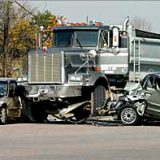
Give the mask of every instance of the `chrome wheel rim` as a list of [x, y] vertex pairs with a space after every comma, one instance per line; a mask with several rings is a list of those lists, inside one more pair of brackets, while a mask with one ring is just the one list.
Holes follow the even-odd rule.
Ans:
[[136, 111], [132, 108], [126, 108], [122, 110], [121, 115], [121, 119], [124, 124], [134, 124], [135, 120], [136, 122], [137, 116]]

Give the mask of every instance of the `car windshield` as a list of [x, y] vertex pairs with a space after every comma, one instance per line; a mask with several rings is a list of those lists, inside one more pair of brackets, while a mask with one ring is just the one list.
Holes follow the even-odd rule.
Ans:
[[98, 30], [59, 30], [54, 32], [54, 47], [74, 47], [72, 46], [79, 47], [96, 47], [98, 39]]
[[6, 96], [7, 94], [7, 83], [5, 82], [0, 82], [0, 96], [3, 97], [1, 96]]

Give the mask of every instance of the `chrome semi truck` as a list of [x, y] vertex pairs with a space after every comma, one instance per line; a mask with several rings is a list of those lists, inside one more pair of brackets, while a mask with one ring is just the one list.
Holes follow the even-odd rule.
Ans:
[[53, 30], [54, 35], [53, 44], [53, 48], [49, 48], [45, 51], [41, 49], [35, 50], [31, 50], [28, 54], [28, 102], [31, 110], [36, 121], [44, 121], [49, 113], [59, 118], [77, 122], [89, 117], [96, 115], [103, 115], [107, 114], [108, 108], [106, 107], [107, 99], [110, 98], [111, 93], [110, 89], [112, 85], [116, 88], [124, 88], [126, 81], [140, 81], [146, 73], [160, 70], [160, 34], [157, 34], [139, 30], [128, 24], [129, 19], [126, 19], [122, 25], [96, 25], [96, 23], [92, 25], [74, 26], [68, 25], [56, 27]]

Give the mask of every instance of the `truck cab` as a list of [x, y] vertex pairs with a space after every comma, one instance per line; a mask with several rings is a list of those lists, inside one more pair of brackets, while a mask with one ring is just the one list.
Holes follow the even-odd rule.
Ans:
[[[134, 26], [128, 24], [129, 20], [128, 17], [122, 25], [97, 25], [61, 26], [53, 28], [53, 47], [43, 50], [42, 48], [31, 50], [28, 54], [28, 100], [33, 104], [37, 104], [42, 107], [33, 107], [35, 111], [38, 108], [41, 112], [52, 113], [52, 115], [57, 115], [61, 118], [69, 118], [68, 114], [72, 115], [78, 121], [79, 117], [85, 118], [87, 116], [81, 116], [84, 115], [91, 116], [104, 114], [103, 111], [107, 111], [106, 104], [108, 98], [111, 98], [111, 90], [110, 86], [123, 89], [127, 81], [132, 81], [136, 82], [141, 80], [146, 73], [152, 70], [159, 70], [159, 53], [160, 35], [135, 29]], [[49, 105], [45, 106], [42, 102], [49, 102]], [[41, 119], [45, 119], [43, 115]]]
[[[39, 104], [40, 108], [44, 111], [50, 114], [52, 111], [52, 115], [58, 114], [58, 116], [66, 118], [67, 113], [73, 113], [75, 119], [77, 120], [81, 119], [82, 115], [86, 115], [88, 116], [96, 114], [98, 112], [99, 108], [103, 108], [105, 105], [107, 93], [110, 89], [108, 80], [105, 74], [96, 69], [99, 54], [97, 51], [99, 44], [99, 37], [101, 33], [101, 30], [107, 30], [110, 28], [107, 26], [97, 26], [94, 25], [90, 26], [63, 26], [54, 28], [53, 32], [54, 34], [53, 44], [53, 48], [48, 48], [45, 52], [41, 49], [33, 50], [28, 53], [28, 76], [29, 92], [28, 97], [29, 101], [33, 104]], [[46, 102], [53, 106], [48, 108], [41, 103]]]

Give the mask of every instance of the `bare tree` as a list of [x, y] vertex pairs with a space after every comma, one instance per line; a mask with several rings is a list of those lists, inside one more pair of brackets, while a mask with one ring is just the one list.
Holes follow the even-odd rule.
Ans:
[[134, 27], [135, 25], [136, 30], [137, 29], [148, 31], [151, 31], [152, 29], [151, 23], [145, 19], [143, 18], [137, 17], [133, 17], [133, 19], [131, 19], [131, 23]]

